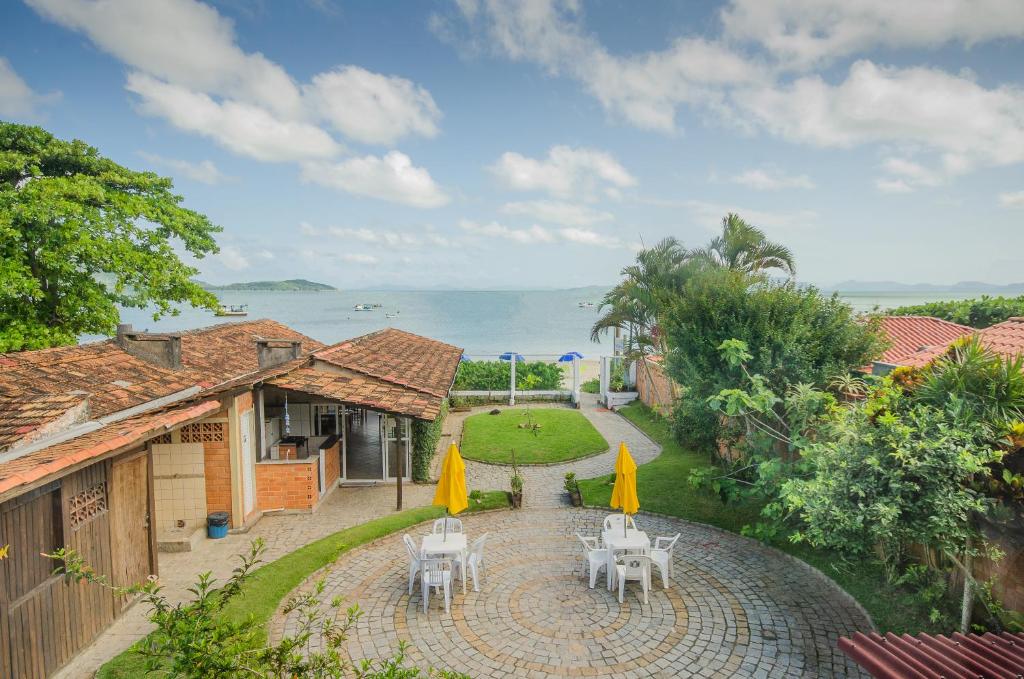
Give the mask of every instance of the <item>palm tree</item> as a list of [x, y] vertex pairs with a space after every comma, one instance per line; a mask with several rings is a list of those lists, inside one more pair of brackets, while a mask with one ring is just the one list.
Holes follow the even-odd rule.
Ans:
[[694, 259], [719, 267], [750, 274], [756, 274], [771, 269], [779, 269], [792, 277], [795, 273], [795, 266], [793, 254], [790, 249], [781, 244], [770, 241], [762, 230], [749, 224], [735, 213], [729, 213], [722, 221], [722, 234], [711, 240], [708, 245], [692, 253]]

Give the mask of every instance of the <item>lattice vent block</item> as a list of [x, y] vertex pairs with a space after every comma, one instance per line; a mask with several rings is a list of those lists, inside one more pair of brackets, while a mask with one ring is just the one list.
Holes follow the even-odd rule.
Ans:
[[89, 521], [107, 510], [107, 499], [106, 484], [101, 482], [69, 498], [69, 518], [71, 527], [76, 530]]
[[180, 439], [182, 443], [193, 443], [222, 442], [225, 440], [224, 435], [224, 424], [219, 422], [201, 422], [183, 426], [180, 430]]

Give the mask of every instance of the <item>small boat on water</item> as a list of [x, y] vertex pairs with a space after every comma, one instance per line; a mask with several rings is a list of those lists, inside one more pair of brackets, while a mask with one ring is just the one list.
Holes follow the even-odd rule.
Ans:
[[591, 308], [595, 307], [595, 303], [588, 301], [582, 301], [578, 302], [578, 307], [581, 308]]
[[353, 308], [354, 311], [371, 311], [382, 308], [382, 304], [372, 304], [363, 303], [359, 304], [356, 304]]
[[400, 313], [401, 312], [397, 310], [393, 313], [385, 313], [386, 318], [391, 319], [396, 318]]
[[216, 316], [247, 316], [248, 312], [248, 306], [244, 304], [240, 305], [222, 305], [215, 313]]

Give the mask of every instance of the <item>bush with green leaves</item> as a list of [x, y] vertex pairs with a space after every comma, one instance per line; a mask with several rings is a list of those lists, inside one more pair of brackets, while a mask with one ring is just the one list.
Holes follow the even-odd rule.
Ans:
[[[460, 364], [454, 385], [454, 390], [489, 390], [493, 391], [508, 390], [510, 381], [510, 364], [506, 361], [466, 361]], [[540, 361], [516, 363], [516, 388], [546, 391], [560, 389], [563, 377], [563, 373], [559, 364]]]
[[412, 420], [412, 477], [414, 481], [425, 482], [429, 480], [431, 462], [437, 451], [437, 445], [440, 439], [444, 422], [449, 410], [449, 405], [446, 399], [442, 403], [440, 412], [431, 422], [417, 419]]
[[992, 296], [983, 295], [979, 298], [959, 300], [940, 301], [916, 305], [905, 306], [889, 309], [885, 313], [889, 315], [903, 315], [930, 316], [980, 329], [999, 323], [1016, 316], [1024, 316], [1024, 295], [1016, 297]]
[[146, 657], [146, 670], [160, 676], [200, 679], [215, 677], [222, 679], [285, 679], [293, 677], [379, 679], [411, 679], [431, 677], [442, 679], [469, 679], [466, 675], [445, 671], [423, 670], [405, 665], [405, 644], [400, 644], [392, 657], [378, 661], [362, 660], [353, 662], [344, 657], [343, 648], [349, 631], [362, 615], [358, 605], [341, 612], [341, 598], [335, 598], [326, 607], [321, 602], [325, 581], [321, 579], [306, 591], [291, 596], [282, 609], [283, 615], [292, 615], [297, 624], [294, 631], [273, 644], [267, 643], [259, 622], [251, 618], [236, 622], [223, 615], [225, 608], [243, 592], [243, 585], [261, 558], [265, 548], [261, 540], [255, 540], [225, 583], [220, 588], [209, 573], [202, 574], [192, 589], [193, 600], [172, 605], [163, 594], [157, 579], [125, 587], [112, 585], [106, 576], [98, 574], [75, 551], [61, 549], [48, 556], [57, 563], [56, 573], [73, 582], [85, 581], [111, 590], [122, 596], [139, 596], [151, 609], [149, 617], [157, 631], [144, 638], [134, 651]]

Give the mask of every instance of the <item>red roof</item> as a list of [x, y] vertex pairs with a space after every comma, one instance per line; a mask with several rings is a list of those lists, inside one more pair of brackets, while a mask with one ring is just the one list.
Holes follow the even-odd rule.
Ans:
[[996, 353], [1008, 357], [1013, 357], [1024, 354], [1024, 317], [1012, 317], [1006, 321], [978, 331], [978, 336], [983, 346]]
[[57, 472], [77, 464], [142, 442], [174, 427], [199, 418], [221, 408], [220, 401], [213, 400], [177, 409], [140, 415], [115, 422], [63, 442], [15, 458], [0, 464], [0, 495], [18, 486], [37, 481]]
[[428, 420], [434, 419], [439, 413], [443, 398], [384, 380], [353, 372], [341, 373], [307, 366], [268, 380], [267, 384], [373, 409]]
[[851, 638], [841, 637], [838, 644], [840, 649], [877, 679], [997, 679], [1021, 677], [1024, 672], [1024, 633], [978, 634], [964, 635], [956, 632], [950, 636], [921, 634], [916, 637], [889, 633], [885, 635], [855, 633]]
[[939, 353], [943, 352], [953, 341], [976, 331], [972, 328], [934, 317], [918, 316], [883, 316], [878, 319], [885, 335], [891, 344], [876, 361], [892, 365], [922, 365]]
[[463, 352], [461, 348], [435, 340], [392, 328], [382, 330], [341, 342], [313, 353], [315, 359], [443, 398], [447, 396], [455, 376]]

